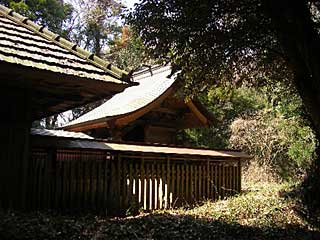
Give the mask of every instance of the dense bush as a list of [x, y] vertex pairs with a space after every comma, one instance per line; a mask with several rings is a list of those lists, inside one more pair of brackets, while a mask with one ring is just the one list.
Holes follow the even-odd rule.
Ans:
[[260, 165], [269, 167], [282, 178], [286, 180], [297, 177], [305, 173], [311, 164], [315, 147], [315, 137], [310, 128], [297, 119], [287, 119], [276, 115], [272, 112], [261, 111], [255, 115], [247, 118], [237, 118], [230, 126], [232, 133], [229, 142], [231, 147], [245, 151], [253, 156], [253, 161], [256, 161]]
[[217, 87], [213, 88], [206, 94], [200, 95], [198, 97], [201, 102], [213, 115], [214, 119], [210, 127], [193, 129], [188, 129], [181, 132], [179, 136], [182, 143], [188, 143], [191, 145], [196, 146], [216, 148], [227, 148], [229, 145], [229, 139], [231, 135], [230, 126], [233, 120], [242, 115], [250, 115], [261, 109], [265, 108], [267, 100], [262, 94], [258, 94], [256, 90], [244, 87], [238, 89], [231, 86], [227, 86], [223, 87]]
[[245, 151], [254, 157], [251, 161], [255, 161], [259, 165], [271, 170], [276, 175], [282, 179], [287, 180], [298, 177], [304, 174], [310, 165], [314, 156], [316, 141], [312, 129], [308, 126], [308, 122], [305, 117], [305, 113], [300, 99], [296, 93], [292, 91], [289, 92], [287, 86], [277, 85], [267, 86], [259, 89], [244, 87], [236, 88], [229, 86], [215, 88], [207, 92], [204, 96], [200, 96], [201, 102], [213, 113], [215, 120], [210, 128], [194, 129], [190, 129], [183, 132], [179, 137], [185, 142], [189, 142], [190, 145], [215, 148], [233, 148]]

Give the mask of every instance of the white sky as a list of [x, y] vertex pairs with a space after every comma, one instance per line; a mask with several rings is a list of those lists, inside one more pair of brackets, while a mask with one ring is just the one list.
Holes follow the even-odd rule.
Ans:
[[129, 8], [133, 8], [135, 2], [136, 3], [140, 2], [140, 0], [139, 0], [123, 0], [123, 3]]
[[[62, 117], [59, 117], [58, 120], [58, 126], [62, 126], [63, 125], [67, 122], [69, 122], [69, 120], [68, 120], [71, 116], [71, 111], [67, 111], [63, 113], [63, 115], [65, 118], [66, 119], [62, 119]], [[130, 9], [131, 8], [133, 8], [135, 3], [137, 3], [141, 1], [139, 0], [122, 0], [121, 2]], [[70, 3], [74, 3], [74, 0], [64, 0], [65, 2]], [[76, 7], [76, 8], [81, 6], [73, 6]]]
[[[122, 0], [119, 2], [121, 2], [129, 8], [133, 8], [134, 4], [140, 2], [140, 0]], [[73, 1], [73, 0], [64, 0], [64, 2], [69, 3], [71, 3], [72, 5]]]

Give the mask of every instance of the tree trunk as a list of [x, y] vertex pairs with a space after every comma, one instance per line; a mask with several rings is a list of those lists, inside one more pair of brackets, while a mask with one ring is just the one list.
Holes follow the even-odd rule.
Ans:
[[319, 109], [320, 103], [320, 39], [311, 19], [311, 16], [306, 1], [293, 0], [288, 0], [274, 1], [266, 1], [270, 4], [264, 6], [266, 6], [267, 13], [270, 17], [279, 40], [295, 75], [295, 82], [298, 90], [303, 100], [305, 106], [311, 116], [314, 125], [319, 133], [320, 127], [320, 113]]
[[[275, 0], [264, 0], [264, 5], [266, 13], [270, 18], [281, 45], [295, 76], [295, 84], [306, 109], [310, 115], [314, 130], [318, 141], [320, 140], [320, 54], [320, 38], [312, 20], [307, 1], [295, 0], [283, 0], [279, 1]], [[308, 186], [310, 195], [318, 207], [320, 207], [320, 193], [319, 188], [320, 178], [319, 174], [320, 164], [320, 147], [318, 143], [316, 154], [318, 154], [313, 171], [312, 178], [315, 179], [307, 182], [313, 186]]]

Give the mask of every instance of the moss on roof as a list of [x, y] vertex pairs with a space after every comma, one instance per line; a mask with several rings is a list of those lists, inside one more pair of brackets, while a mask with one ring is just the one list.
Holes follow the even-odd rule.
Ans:
[[5, 17], [37, 34], [65, 49], [83, 59], [99, 68], [103, 70], [110, 75], [115, 78], [127, 82], [131, 82], [131, 73], [128, 73], [112, 65], [111, 63], [100, 58], [96, 55], [90, 52], [83, 49], [76, 44], [71, 42], [57, 34], [54, 33], [47, 29], [43, 26], [37, 24], [25, 17], [17, 13], [13, 10], [6, 7], [0, 4], [0, 14], [4, 15]]

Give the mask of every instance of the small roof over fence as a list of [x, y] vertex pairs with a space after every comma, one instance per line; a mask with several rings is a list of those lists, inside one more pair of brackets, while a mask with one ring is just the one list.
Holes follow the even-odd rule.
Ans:
[[110, 63], [101, 59], [95, 55], [81, 48], [58, 35], [35, 23], [25, 17], [0, 4], [0, 86], [28, 89], [32, 92], [33, 115], [35, 119], [61, 112], [65, 110], [107, 97], [121, 91], [126, 87], [131, 86], [130, 81], [131, 75], [115, 67]]
[[203, 148], [194, 148], [178, 147], [159, 145], [144, 145], [132, 143], [122, 143], [110, 142], [103, 140], [94, 139], [86, 134], [59, 130], [31, 129], [31, 135], [33, 136], [31, 141], [33, 147], [37, 147], [52, 148], [52, 147], [64, 149], [76, 149], [116, 151], [130, 153], [141, 153], [162, 154], [179, 156], [188, 155], [201, 157], [220, 158], [224, 159], [229, 158], [247, 159], [251, 157], [243, 152], [232, 150], [215, 150]]

